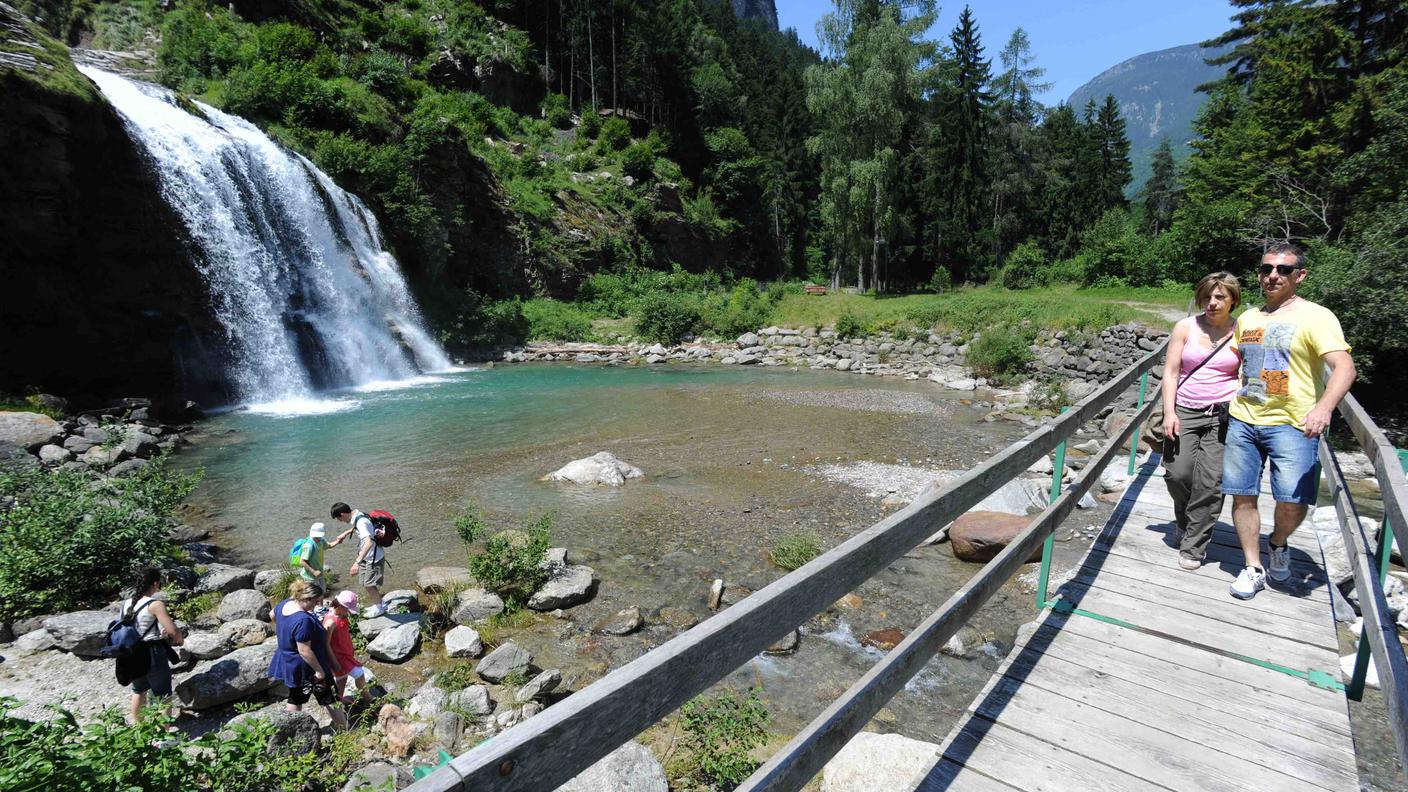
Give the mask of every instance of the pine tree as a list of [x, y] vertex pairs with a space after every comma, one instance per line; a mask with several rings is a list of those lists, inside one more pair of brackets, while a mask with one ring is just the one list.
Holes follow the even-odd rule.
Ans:
[[1168, 137], [1164, 137], [1154, 155], [1152, 161], [1152, 174], [1142, 190], [1144, 202], [1144, 224], [1147, 231], [1155, 235], [1166, 229], [1171, 225], [1178, 198], [1178, 187], [1175, 162]]
[[1125, 131], [1125, 124], [1114, 96], [1107, 93], [1104, 103], [1099, 108], [1092, 131], [1098, 148], [1097, 203], [1096, 216], [1103, 215], [1107, 210], [1127, 206], [1124, 191], [1131, 178], [1132, 169], [1129, 157], [1130, 144]]
[[1041, 140], [1036, 127], [1043, 109], [1032, 94], [1049, 89], [1051, 83], [1041, 82], [1046, 70], [1032, 65], [1035, 61], [1026, 31], [1019, 27], [1012, 34], [999, 56], [1004, 70], [994, 81], [995, 113], [992, 152], [992, 260], [999, 263], [1010, 250], [1037, 230], [1036, 201], [1040, 179]]

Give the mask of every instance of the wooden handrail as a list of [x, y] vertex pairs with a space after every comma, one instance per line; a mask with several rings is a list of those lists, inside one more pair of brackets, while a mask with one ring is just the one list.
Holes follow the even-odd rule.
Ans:
[[[939, 527], [954, 520], [1051, 451], [1160, 361], [1167, 341], [1053, 421], [1037, 429], [946, 486], [920, 495], [914, 502], [791, 573], [524, 722], [461, 755], [408, 788], [417, 792], [498, 792], [555, 789], [736, 669], [923, 541]], [[996, 573], [983, 575], [953, 596], [980, 602], [1021, 564], [993, 561], [985, 569], [1010, 570], [998, 581]], [[1048, 516], [1074, 502], [1063, 499], [1038, 518], [1036, 525], [1049, 526]], [[1091, 479], [1094, 464], [1079, 478], [1088, 487]], [[973, 609], [954, 607], [966, 619]], [[1133, 421], [1125, 434], [1138, 430], [1139, 421]], [[1019, 558], [1012, 552], [998, 559]], [[962, 622], [949, 618], [955, 630]], [[1033, 545], [1024, 543], [1029, 558]], [[1029, 526], [1026, 537], [1036, 536]]]

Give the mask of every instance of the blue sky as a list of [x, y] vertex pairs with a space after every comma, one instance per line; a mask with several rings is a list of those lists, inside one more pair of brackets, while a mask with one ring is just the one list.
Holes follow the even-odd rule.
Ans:
[[[1212, 38], [1230, 28], [1231, 7], [1225, 0], [1181, 0], [1158, 2], [1143, 0], [975, 0], [971, 4], [982, 38], [985, 56], [993, 60], [1017, 26], [1026, 29], [1038, 66], [1045, 68], [1052, 88], [1039, 99], [1053, 106], [1097, 74], [1135, 55]], [[776, 0], [781, 28], [795, 27], [803, 41], [816, 47], [816, 22], [834, 6], [823, 0]], [[930, 35], [946, 40], [964, 4], [940, 2], [939, 18]]]

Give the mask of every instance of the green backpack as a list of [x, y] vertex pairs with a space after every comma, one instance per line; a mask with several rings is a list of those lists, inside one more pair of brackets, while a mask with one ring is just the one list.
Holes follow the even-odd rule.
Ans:
[[301, 569], [302, 553], [306, 545], [310, 540], [307, 536], [294, 541], [289, 554], [289, 566], [296, 570]]

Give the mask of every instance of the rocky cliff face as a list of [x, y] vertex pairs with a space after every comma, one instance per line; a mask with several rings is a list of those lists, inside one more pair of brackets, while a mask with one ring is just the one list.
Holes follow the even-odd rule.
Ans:
[[0, 2], [0, 278], [5, 294], [0, 336], [0, 390], [19, 392], [32, 385], [71, 395], [99, 398], [136, 392], [162, 394], [184, 391], [201, 396], [205, 360], [215, 328], [207, 316], [205, 290], [177, 234], [179, 228], [149, 171], [117, 116], [74, 68], [65, 50], [10, 6]]
[[735, 16], [741, 20], [759, 20], [775, 31], [779, 28], [778, 17], [775, 0], [732, 0]]

